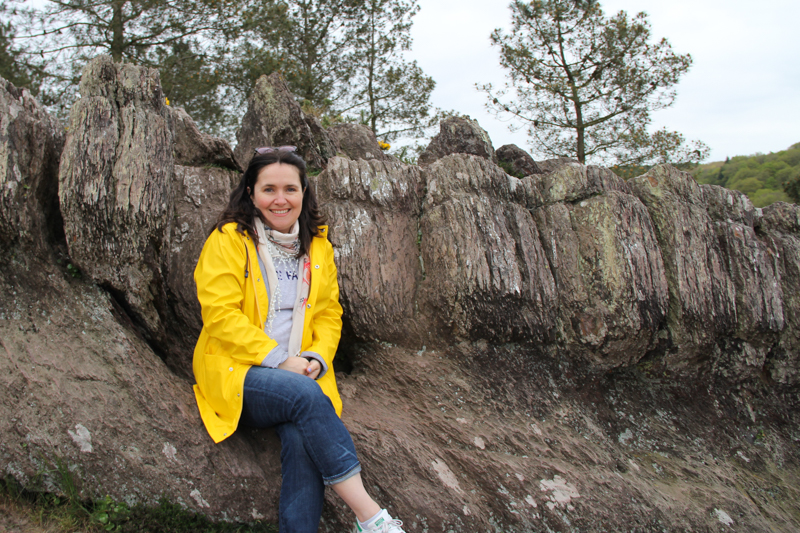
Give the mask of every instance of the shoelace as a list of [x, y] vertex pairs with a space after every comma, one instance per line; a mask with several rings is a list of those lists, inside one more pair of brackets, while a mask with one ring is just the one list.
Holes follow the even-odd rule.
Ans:
[[[402, 529], [399, 529], [403, 523], [400, 519], [393, 519], [383, 523], [381, 526], [381, 533], [392, 533], [393, 531], [397, 532], [398, 531], [402, 531]], [[393, 527], [399, 528], [394, 530]]]

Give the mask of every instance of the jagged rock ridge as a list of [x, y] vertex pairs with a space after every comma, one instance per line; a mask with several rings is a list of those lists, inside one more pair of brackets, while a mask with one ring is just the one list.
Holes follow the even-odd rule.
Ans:
[[[258, 80], [235, 152], [223, 141], [201, 135], [185, 113], [165, 107], [156, 72], [99, 58], [87, 66], [66, 137], [29, 94], [7, 85], [2, 95], [5, 169], [0, 218], [5, 254], [1, 276], [0, 339], [3, 349], [3, 438], [0, 443], [6, 473], [29, 483], [50, 459], [61, 458], [75, 471], [85, 496], [108, 494], [127, 501], [155, 501], [162, 493], [218, 519], [275, 519], [279, 484], [278, 441], [271, 431], [244, 431], [215, 447], [204, 432], [190, 392], [191, 347], [200, 325], [191, 272], [203, 242], [242, 165], [256, 146], [294, 143], [313, 165], [325, 168], [314, 180], [331, 225], [345, 313], [345, 337], [338, 356], [348, 371], [337, 374], [345, 403], [344, 418], [362, 455], [367, 486], [415, 531], [670, 530], [741, 528], [754, 531], [797, 530], [796, 392], [798, 387], [800, 214], [796, 205], [778, 204], [758, 211], [741, 193], [697, 185], [687, 174], [662, 166], [626, 183], [606, 169], [560, 160], [534, 164], [541, 171], [516, 179], [497, 166], [490, 140], [474, 121], [451, 119], [428, 151], [422, 168], [367, 154], [376, 149], [366, 132], [342, 139], [303, 114], [278, 76]], [[342, 531], [351, 518], [330, 495], [322, 529]], [[60, 166], [31, 167], [24, 176], [15, 169], [31, 154], [61, 154]], [[57, 262], [60, 253], [80, 269], [80, 276]]]

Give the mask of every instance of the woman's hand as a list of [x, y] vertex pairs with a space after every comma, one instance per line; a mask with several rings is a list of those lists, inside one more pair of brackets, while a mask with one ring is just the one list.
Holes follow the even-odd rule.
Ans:
[[319, 375], [321, 371], [321, 366], [320, 362], [314, 359], [306, 359], [308, 362], [307, 376], [315, 380]]
[[310, 377], [310, 378], [315, 379], [319, 374], [321, 370], [321, 366], [319, 362], [315, 360], [309, 361], [308, 359], [301, 357], [289, 357], [277, 367], [279, 368]]

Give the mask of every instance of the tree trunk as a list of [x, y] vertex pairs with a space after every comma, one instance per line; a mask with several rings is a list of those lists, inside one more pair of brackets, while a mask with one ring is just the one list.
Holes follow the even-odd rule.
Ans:
[[377, 121], [376, 104], [374, 83], [376, 54], [375, 31], [375, 16], [374, 5], [371, 13], [370, 32], [370, 48], [368, 54], [368, 91], [370, 114], [369, 120], [372, 131], [377, 135]]
[[573, 103], [576, 115], [576, 121], [575, 128], [577, 135], [577, 147], [576, 145], [577, 158], [580, 163], [585, 164], [585, 144], [584, 137], [585, 129], [582, 117], [582, 106], [575, 79], [570, 67], [564, 51], [564, 41], [561, 26], [559, 20], [558, 31], [558, 42], [561, 65], [566, 75], [572, 95], [570, 99]]
[[578, 121], [579, 125], [576, 129], [577, 135], [577, 158], [580, 163], [585, 164], [585, 141], [584, 139], [585, 129], [582, 125], [582, 121], [579, 113], [579, 117]]
[[123, 53], [125, 48], [124, 37], [123, 7], [125, 2], [124, 0], [116, 0], [112, 5], [113, 11], [113, 15], [110, 26], [112, 35], [111, 48], [111, 53], [112, 57], [115, 62], [121, 62]]

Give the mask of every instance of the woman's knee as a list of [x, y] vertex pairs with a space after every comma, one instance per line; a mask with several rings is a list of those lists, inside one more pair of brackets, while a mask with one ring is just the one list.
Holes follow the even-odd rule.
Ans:
[[306, 407], [312, 409], [322, 409], [333, 408], [330, 399], [324, 393], [316, 382], [307, 377], [301, 376], [301, 379], [296, 390], [295, 403], [298, 408]]

